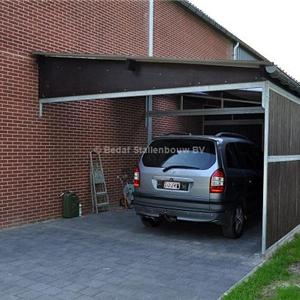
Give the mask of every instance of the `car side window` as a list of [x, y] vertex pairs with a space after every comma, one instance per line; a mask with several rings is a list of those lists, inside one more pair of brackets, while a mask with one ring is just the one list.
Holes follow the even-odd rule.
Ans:
[[263, 168], [263, 157], [262, 153], [258, 147], [254, 145], [251, 145], [250, 148], [250, 150], [253, 162], [255, 169], [259, 170]]
[[260, 162], [259, 160], [260, 156], [259, 153], [254, 145], [246, 143], [236, 143], [238, 159], [241, 165], [241, 168], [246, 169], [259, 169]]
[[225, 154], [226, 152], [226, 159], [228, 168], [232, 168], [236, 169], [240, 168], [237, 157], [236, 152], [236, 151], [234, 143], [230, 143], [226, 145]]

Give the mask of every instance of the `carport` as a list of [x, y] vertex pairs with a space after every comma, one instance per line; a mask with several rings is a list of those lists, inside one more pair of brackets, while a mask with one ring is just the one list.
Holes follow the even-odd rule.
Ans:
[[[98, 101], [102, 99], [111, 99], [115, 101], [124, 101], [129, 97], [146, 97], [146, 117], [148, 141], [152, 140], [152, 118], [162, 118], [166, 116], [187, 117], [201, 117], [202, 133], [212, 133], [221, 126], [236, 131], [243, 127], [249, 134], [255, 130], [262, 145], [264, 153], [264, 174], [262, 236], [262, 253], [275, 247], [299, 228], [300, 218], [300, 211], [298, 203], [300, 192], [298, 185], [300, 173], [300, 131], [299, 127], [300, 103], [300, 84], [269, 62], [254, 61], [189, 61], [166, 59], [80, 55], [69, 55], [42, 53], [36, 53], [39, 69], [39, 113], [42, 118], [44, 107], [49, 104], [78, 101]], [[153, 110], [153, 96], [180, 95], [180, 109], [170, 111], [166, 110]]]

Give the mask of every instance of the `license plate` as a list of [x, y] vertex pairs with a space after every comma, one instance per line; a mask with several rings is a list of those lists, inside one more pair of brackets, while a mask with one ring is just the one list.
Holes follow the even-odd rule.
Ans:
[[180, 188], [180, 182], [175, 182], [165, 181], [164, 184], [164, 189], [166, 189], [179, 190]]

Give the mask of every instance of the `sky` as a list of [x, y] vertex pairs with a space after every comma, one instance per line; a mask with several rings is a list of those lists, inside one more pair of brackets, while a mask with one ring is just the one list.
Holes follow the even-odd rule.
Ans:
[[253, 0], [249, 1], [233, 0], [189, 0], [191, 2], [232, 33], [289, 74], [300, 82], [300, 36], [299, 32], [300, 26], [300, 2], [296, 0]]

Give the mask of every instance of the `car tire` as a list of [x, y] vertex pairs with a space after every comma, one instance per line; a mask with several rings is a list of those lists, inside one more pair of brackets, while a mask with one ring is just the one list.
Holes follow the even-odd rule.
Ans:
[[143, 226], [150, 227], [156, 227], [160, 225], [161, 223], [161, 219], [157, 218], [151, 218], [143, 216], [141, 216], [141, 222], [145, 225]]
[[235, 208], [227, 212], [226, 221], [222, 228], [223, 235], [228, 238], [240, 238], [243, 233], [244, 228], [245, 224], [245, 217], [243, 208], [241, 205], [237, 205]]

